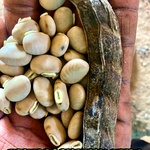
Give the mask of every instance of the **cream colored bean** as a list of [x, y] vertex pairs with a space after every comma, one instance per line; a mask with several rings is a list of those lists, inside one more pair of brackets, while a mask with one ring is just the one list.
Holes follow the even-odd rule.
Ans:
[[30, 81], [27, 77], [23, 75], [18, 75], [20, 76], [16, 76], [14, 77], [5, 84], [4, 88], [5, 94], [8, 99], [13, 102], [21, 101], [22, 100], [26, 97], [27, 97], [31, 90], [31, 85]]
[[88, 74], [78, 83], [81, 84], [86, 90], [87, 88], [89, 76], [89, 74]]
[[18, 44], [12, 43], [10, 44], [8, 44], [4, 46], [0, 49], [0, 60], [4, 62], [5, 64], [15, 66], [24, 66], [28, 64], [29, 64], [30, 60], [31, 62], [32, 56], [32, 55], [26, 53], [24, 50], [23, 46]]
[[30, 81], [34, 81], [32, 80], [34, 79], [38, 76], [40, 76], [38, 74], [33, 71], [29, 68], [25, 73], [24, 75], [28, 78], [29, 78]]
[[31, 117], [35, 119], [41, 119], [47, 116], [48, 114], [48, 112], [45, 107], [39, 104], [39, 106], [37, 108], [34, 113], [30, 114]]
[[69, 108], [69, 99], [68, 95], [67, 88], [66, 84], [64, 83], [59, 79], [58, 78], [55, 82], [54, 87], [54, 94], [55, 102], [59, 110], [64, 111], [68, 110]]
[[6, 74], [10, 76], [15, 76], [20, 75], [24, 73], [24, 68], [21, 66], [15, 66], [7, 65], [0, 60], [0, 72], [3, 72], [1, 73]]
[[64, 4], [65, 0], [39, 0], [40, 5], [45, 9], [50, 11], [55, 10]]
[[43, 14], [40, 16], [40, 19], [39, 24], [42, 31], [43, 32], [47, 34], [51, 37], [53, 37], [55, 35], [56, 31], [56, 25], [53, 18], [49, 15], [48, 14], [47, 12]]
[[63, 124], [66, 128], [68, 128], [70, 121], [73, 116], [75, 112], [72, 108], [69, 108], [67, 111], [63, 111], [61, 114], [61, 120]]
[[60, 146], [62, 144], [66, 141], [67, 135], [66, 131], [64, 127], [58, 118], [54, 116], [49, 116], [45, 119], [44, 124], [44, 128], [46, 133], [53, 145], [58, 146]]
[[53, 106], [46, 107], [46, 110], [50, 113], [54, 115], [56, 115], [60, 113], [62, 111], [60, 110], [59, 110], [57, 106], [56, 105], [56, 104], [51, 105]]
[[5, 40], [4, 41], [4, 45], [6, 45], [10, 43], [16, 43], [17, 45], [17, 42], [13, 37], [12, 35], [10, 36]]
[[71, 60], [64, 65], [62, 69], [60, 75], [61, 80], [65, 83], [72, 84], [76, 83], [82, 80], [87, 74], [89, 70], [89, 64], [85, 61], [81, 59], [73, 59]]
[[15, 103], [15, 110], [17, 113], [18, 114], [22, 116], [24, 116], [34, 113], [38, 107], [39, 104], [37, 100], [33, 91], [31, 91], [27, 97], [20, 101]]
[[75, 84], [71, 85], [70, 89], [69, 90], [69, 95], [70, 103], [70, 107], [75, 110], [79, 110], [83, 108], [85, 103], [86, 98], [86, 94], [85, 90], [82, 85], [77, 83], [78, 84]]
[[88, 45], [86, 39], [86, 37], [82, 28], [77, 26], [72, 27], [67, 33], [68, 38], [69, 37], [70, 44], [72, 47], [74, 49], [80, 53], [84, 54], [87, 53]]
[[68, 135], [70, 139], [75, 139], [80, 138], [78, 137], [82, 134], [83, 122], [83, 112], [81, 111], [79, 111], [75, 113], [70, 122], [68, 128]]
[[68, 48], [69, 44], [69, 39], [66, 35], [62, 33], [58, 33], [52, 40], [51, 49], [50, 50], [51, 54], [57, 57], [62, 57], [60, 56], [64, 55]]
[[10, 114], [11, 113], [11, 109], [12, 109], [11, 103], [5, 96], [5, 94], [4, 89], [0, 88], [0, 111], [4, 112], [6, 114]]
[[77, 140], [71, 140], [67, 142], [61, 145], [61, 146], [57, 148], [58, 150], [61, 149], [68, 149], [66, 148], [72, 149], [70, 148], [75, 149], [81, 149], [83, 144], [82, 143], [81, 141]]
[[3, 88], [7, 82], [11, 79], [12, 79], [12, 77], [4, 74], [3, 75], [2, 74], [0, 78], [0, 82], [2, 86]]
[[32, 71], [33, 70], [35, 73], [43, 75], [43, 76], [55, 78], [57, 77], [62, 67], [62, 63], [59, 58], [56, 57], [51, 55], [45, 55], [47, 54], [43, 55], [37, 56], [32, 59], [30, 63], [30, 67]]
[[81, 54], [74, 50], [71, 49], [67, 50], [67, 51], [64, 55], [64, 59], [67, 61], [69, 61], [73, 59], [79, 58], [85, 60], [86, 60], [85, 56], [82, 54]]
[[54, 91], [50, 81], [46, 78], [41, 76], [37, 77], [36, 77], [33, 82], [33, 90], [37, 99], [41, 105], [45, 106], [46, 107], [52, 106], [54, 103], [54, 95], [53, 93]]
[[73, 14], [71, 9], [67, 7], [62, 7], [58, 8], [55, 12], [53, 17], [56, 24], [56, 28], [57, 32], [64, 33], [66, 33], [73, 25], [75, 20], [74, 19], [74, 14]]
[[34, 55], [41, 55], [47, 53], [50, 48], [51, 42], [50, 37], [46, 34], [42, 32], [32, 31], [28, 31], [30, 32], [26, 32], [24, 37], [23, 40], [23, 47], [25, 51], [29, 54]]
[[25, 33], [32, 30], [36, 31], [40, 31], [40, 29], [38, 23], [36, 22], [32, 19], [30, 18], [32, 17], [26, 17], [28, 18], [24, 18], [20, 19], [22, 18], [19, 19], [17, 24], [16, 24], [12, 30], [12, 35], [15, 40], [20, 44], [22, 44], [22, 39], [23, 41], [24, 35]]

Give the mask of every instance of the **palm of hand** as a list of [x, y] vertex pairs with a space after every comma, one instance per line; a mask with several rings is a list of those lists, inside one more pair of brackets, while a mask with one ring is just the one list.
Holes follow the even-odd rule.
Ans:
[[0, 120], [0, 149], [3, 150], [10, 148], [47, 148], [47, 147], [51, 148], [53, 147], [48, 138], [44, 130], [43, 125], [43, 120], [35, 120], [28, 116], [24, 117], [17, 115], [13, 109], [13, 112], [9, 115]]

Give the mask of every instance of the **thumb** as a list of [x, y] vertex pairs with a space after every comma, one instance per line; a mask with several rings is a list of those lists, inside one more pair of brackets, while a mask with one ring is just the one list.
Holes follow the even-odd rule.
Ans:
[[3, 20], [1, 18], [0, 20], [0, 47], [4, 46], [3, 45], [3, 41], [7, 38], [7, 32], [5, 24]]

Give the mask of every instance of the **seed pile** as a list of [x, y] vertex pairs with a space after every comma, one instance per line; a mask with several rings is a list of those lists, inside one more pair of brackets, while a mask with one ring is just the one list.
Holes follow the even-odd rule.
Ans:
[[46, 133], [52, 143], [59, 148], [82, 148], [82, 143], [79, 139], [82, 133], [83, 121], [83, 110], [86, 98], [86, 89], [89, 67], [87, 60], [87, 44], [83, 29], [75, 24], [75, 19], [76, 17], [70, 8], [63, 5], [65, 0], [57, 0], [46, 1], [40, 0], [40, 5], [47, 10], [54, 11], [53, 17], [47, 13], [48, 12], [41, 14], [38, 24], [30, 17], [19, 19], [17, 24], [14, 27], [12, 31], [12, 35], [5, 41], [3, 46], [0, 50], [0, 70], [1, 74], [0, 79], [1, 86], [0, 89], [0, 110], [7, 114], [11, 114], [12, 103], [15, 103], [15, 112], [22, 116], [30, 115], [33, 119], [40, 119], [45, 118], [44, 127]]

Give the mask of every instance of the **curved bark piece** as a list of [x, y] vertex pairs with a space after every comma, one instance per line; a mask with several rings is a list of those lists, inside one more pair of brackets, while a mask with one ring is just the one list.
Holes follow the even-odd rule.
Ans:
[[84, 112], [83, 131], [83, 148], [102, 148], [109, 149], [114, 148], [115, 131], [117, 115], [117, 110], [120, 93], [122, 73], [122, 51], [120, 35], [118, 22], [116, 16], [107, 0], [70, 0], [76, 7], [85, 32], [88, 44], [88, 56], [90, 68], [89, 77], [88, 87], [87, 92], [87, 98]]

